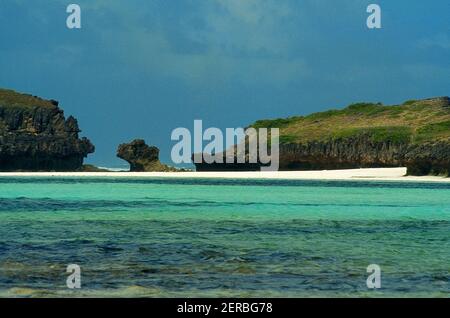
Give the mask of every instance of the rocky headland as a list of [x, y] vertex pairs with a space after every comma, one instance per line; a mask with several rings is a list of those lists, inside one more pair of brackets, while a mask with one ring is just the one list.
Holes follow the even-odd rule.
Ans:
[[74, 171], [82, 169], [83, 159], [90, 153], [94, 152], [94, 145], [85, 137], [79, 138], [80, 131], [77, 120], [70, 115], [66, 120], [63, 110], [58, 107], [58, 102], [54, 100], [47, 100], [31, 95], [21, 94], [11, 90], [0, 89], [0, 171]]
[[[306, 116], [297, 116], [284, 119], [260, 120], [249, 126], [255, 128], [280, 128], [280, 170], [314, 170], [392, 167], [407, 167], [408, 175], [449, 175], [450, 169], [450, 97], [440, 97], [422, 100], [411, 100], [400, 105], [386, 106], [379, 103], [360, 103], [351, 105], [343, 109], [316, 113]], [[258, 164], [208, 164], [204, 162], [196, 165], [197, 171], [255, 170], [259, 169]]]

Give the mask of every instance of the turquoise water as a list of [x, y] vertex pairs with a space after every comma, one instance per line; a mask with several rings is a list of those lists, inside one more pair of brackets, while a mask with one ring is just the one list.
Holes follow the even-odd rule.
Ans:
[[[259, 296], [266, 297], [341, 297], [354, 296], [375, 297], [394, 296], [447, 297], [450, 290], [450, 184], [391, 183], [373, 182], [261, 181], [168, 179], [54, 178], [0, 178], [0, 297], [102, 296], [133, 297]], [[66, 288], [66, 267], [69, 263], [81, 266], [82, 289], [74, 290]], [[368, 264], [378, 264], [381, 268], [381, 289], [369, 290], [366, 285]]]

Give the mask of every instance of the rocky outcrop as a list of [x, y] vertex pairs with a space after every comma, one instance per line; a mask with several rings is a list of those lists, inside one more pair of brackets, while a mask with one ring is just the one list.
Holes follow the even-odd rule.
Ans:
[[45, 100], [35, 96], [20, 94], [10, 90], [0, 89], [0, 171], [74, 171], [81, 168], [85, 157], [90, 153], [94, 153], [94, 145], [86, 138], [79, 138], [80, 130], [76, 119], [71, 116], [65, 119], [64, 112], [58, 106], [58, 102], [53, 100]]
[[[389, 167], [407, 167], [408, 175], [450, 175], [450, 143], [440, 142], [421, 145], [412, 145], [407, 143], [383, 142], [373, 142], [369, 136], [360, 136], [352, 138], [330, 140], [326, 142], [310, 142], [306, 144], [280, 144], [279, 170], [283, 171], [306, 170], [322, 170]], [[209, 164], [204, 161], [196, 164], [196, 171], [259, 171], [263, 165], [259, 163], [245, 163], [239, 164], [235, 158], [234, 163], [215, 163]]]
[[404, 143], [398, 143], [386, 141], [372, 142], [368, 136], [334, 140], [327, 142], [308, 143], [307, 145], [295, 145], [297, 144], [283, 145], [280, 148], [280, 170], [314, 170], [337, 169], [365, 168], [388, 167], [407, 167], [408, 175], [426, 175], [433, 174], [448, 175], [450, 168], [450, 144], [442, 142], [419, 145]]
[[437, 142], [414, 146], [411, 146], [405, 154], [403, 163], [408, 169], [408, 175], [441, 175], [450, 176], [450, 141], [445, 142]]
[[[279, 163], [279, 170], [323, 170], [380, 167], [407, 167], [408, 175], [450, 175], [450, 99], [445, 97], [410, 102], [394, 107], [377, 104], [360, 104], [341, 110], [313, 114], [309, 116], [283, 120], [263, 121], [263, 126], [276, 127], [280, 126], [281, 136]], [[197, 171], [259, 170], [262, 165], [247, 163], [241, 164], [201, 163], [196, 164]]]
[[176, 171], [176, 169], [163, 164], [159, 160], [159, 149], [156, 147], [147, 145], [143, 139], [137, 139], [129, 143], [119, 145], [117, 152], [117, 156], [122, 159], [126, 161], [130, 164], [130, 171], [135, 172], [161, 172]]

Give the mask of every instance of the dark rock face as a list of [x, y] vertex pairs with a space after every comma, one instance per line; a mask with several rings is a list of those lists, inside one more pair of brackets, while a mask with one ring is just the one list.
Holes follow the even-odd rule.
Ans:
[[406, 166], [409, 175], [424, 175], [435, 174], [448, 175], [450, 170], [450, 144], [446, 143], [433, 143], [422, 145], [414, 145], [403, 143], [381, 142], [372, 142], [364, 138], [354, 139], [337, 140], [320, 143], [310, 143], [306, 145], [282, 145], [280, 148], [280, 170], [312, 170], [335, 169], [367, 168], [388, 167], [397, 167]]
[[200, 163], [195, 163], [196, 171], [201, 172], [223, 172], [230, 171], [234, 172], [251, 171], [260, 171], [263, 165], [256, 163], [208, 163], [204, 161]]
[[373, 167], [396, 167], [401, 166], [403, 159], [403, 155], [407, 150], [407, 145], [389, 142], [373, 142], [369, 136], [357, 136], [359, 137], [331, 140], [327, 142], [311, 142], [304, 145], [300, 144], [288, 144], [280, 146], [280, 169], [285, 170], [312, 170], [362, 168]]
[[407, 154], [406, 152], [404, 162], [408, 169], [408, 175], [443, 175], [450, 176], [450, 142], [435, 142], [409, 148]]
[[[322, 170], [389, 167], [407, 167], [407, 175], [450, 175], [450, 143], [444, 142], [439, 142], [416, 145], [406, 143], [384, 142], [373, 142], [369, 136], [360, 136], [351, 138], [331, 140], [327, 142], [312, 142], [305, 144], [280, 144], [279, 170], [283, 171], [306, 170]], [[259, 171], [263, 165], [258, 163], [229, 164], [225, 163], [214, 163], [210, 164], [203, 162], [196, 164], [196, 171]]]
[[170, 171], [175, 171], [175, 169], [167, 166], [163, 164], [159, 161], [159, 149], [156, 147], [147, 145], [143, 139], [137, 139], [129, 143], [119, 145], [117, 152], [117, 156], [122, 159], [126, 161], [130, 164], [130, 171], [135, 172], [147, 172]]
[[78, 137], [80, 130], [76, 119], [71, 116], [66, 120], [63, 111], [57, 106], [58, 102], [52, 100], [48, 101], [32, 96], [0, 89], [0, 171], [74, 171], [80, 169], [83, 163], [83, 159], [90, 153], [94, 152], [94, 147], [88, 139]]
[[[246, 158], [245, 163], [238, 163], [237, 156], [235, 155], [232, 163], [226, 163], [226, 154], [226, 152], [218, 153], [215, 157], [218, 158], [223, 158], [221, 163], [213, 162], [215, 163], [208, 163], [212, 161], [209, 154], [204, 153], [196, 155], [201, 155], [201, 162], [195, 162], [196, 154], [192, 154], [191, 160], [196, 165], [196, 171], [203, 172], [231, 171], [235, 172], [250, 171], [260, 171], [262, 167], [267, 165], [259, 163], [250, 163], [247, 155]], [[208, 160], [204, 159], [208, 158]]]

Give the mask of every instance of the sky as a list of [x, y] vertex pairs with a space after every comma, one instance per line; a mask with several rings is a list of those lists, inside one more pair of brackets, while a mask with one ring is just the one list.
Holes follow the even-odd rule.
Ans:
[[[87, 136], [96, 146], [96, 152], [88, 157], [87, 162], [102, 166], [120, 166], [123, 162], [115, 156], [118, 144], [140, 138], [160, 148], [162, 161], [171, 164], [170, 151], [175, 142], [171, 140], [171, 131], [178, 127], [193, 128], [194, 119], [202, 119], [204, 127], [245, 127], [257, 120], [302, 115], [363, 101], [394, 104], [413, 99], [450, 95], [450, 0], [399, 0], [393, 1], [369, 0], [150, 0], [0, 0], [0, 87], [58, 100], [66, 115], [73, 115], [78, 119], [83, 136]], [[367, 6], [372, 3], [381, 5], [382, 29], [367, 29]], [[66, 8], [71, 2], [81, 6], [81, 29], [68, 29]]]

